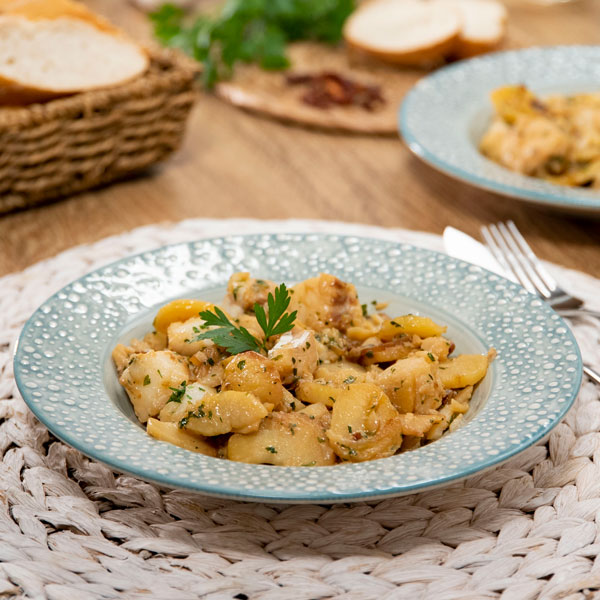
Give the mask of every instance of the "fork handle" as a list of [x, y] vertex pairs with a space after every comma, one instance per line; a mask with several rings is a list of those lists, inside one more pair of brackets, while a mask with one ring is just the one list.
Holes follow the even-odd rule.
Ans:
[[590, 367], [584, 365], [583, 370], [583, 371], [588, 377], [591, 380], [597, 384], [600, 385], [600, 373], [599, 373]]
[[563, 317], [571, 318], [584, 317], [591, 317], [595, 318], [600, 319], [600, 311], [597, 311], [583, 308], [571, 309], [563, 309], [555, 308], [556, 312]]

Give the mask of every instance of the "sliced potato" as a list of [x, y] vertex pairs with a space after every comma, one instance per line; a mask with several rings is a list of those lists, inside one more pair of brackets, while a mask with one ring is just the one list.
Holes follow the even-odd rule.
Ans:
[[301, 401], [285, 388], [283, 389], [282, 404], [281, 410], [284, 412], [296, 412], [302, 410], [305, 406]]
[[196, 340], [197, 336], [205, 331], [202, 328], [205, 322], [198, 316], [189, 318], [185, 321], [175, 321], [169, 324], [167, 330], [168, 348], [173, 351], [186, 356], [191, 356], [197, 352], [204, 350], [206, 348], [214, 345], [213, 340], [205, 339]]
[[362, 309], [354, 285], [343, 281], [332, 275], [321, 273], [318, 277], [312, 278], [299, 283], [292, 288], [291, 302], [288, 311], [297, 311], [299, 321], [317, 332], [327, 327], [334, 327], [342, 331], [353, 325], [362, 323], [363, 319]]
[[272, 281], [254, 278], [247, 272], [239, 272], [233, 274], [230, 278], [227, 286], [228, 296], [228, 301], [239, 306], [245, 311], [249, 311], [253, 309], [255, 303], [262, 305], [267, 304], [268, 294], [274, 292], [276, 286]]
[[413, 413], [399, 414], [403, 436], [412, 436], [422, 438], [432, 427], [432, 426], [441, 422], [443, 418], [441, 415], [437, 414], [416, 415]]
[[486, 355], [470, 354], [463, 354], [440, 363], [439, 370], [439, 377], [444, 387], [453, 389], [462, 388], [470, 385], [474, 385], [484, 378], [487, 372], [488, 366], [488, 359]]
[[436, 356], [437, 360], [443, 360], [447, 359], [449, 354], [451, 354], [454, 349], [454, 343], [441, 336], [434, 336], [422, 340], [420, 346], [423, 351], [431, 353]]
[[410, 339], [399, 338], [388, 342], [384, 342], [379, 344], [362, 348], [359, 356], [359, 360], [362, 365], [368, 366], [373, 364], [393, 362], [400, 359], [408, 357], [411, 352], [414, 351], [414, 347]]
[[188, 387], [188, 391], [180, 406], [172, 409], [168, 404], [160, 414], [161, 420], [177, 422], [178, 426], [191, 432], [209, 437], [234, 432], [248, 433], [257, 430], [261, 421], [269, 412], [267, 407], [254, 395], [246, 392], [228, 391], [217, 393], [200, 393], [193, 385]]
[[326, 405], [319, 403], [311, 404], [302, 409], [300, 413], [308, 415], [311, 420], [316, 420], [321, 426], [325, 430], [329, 428], [331, 423], [331, 413], [328, 409]]
[[249, 351], [235, 355], [229, 361], [224, 370], [222, 384], [222, 391], [232, 390], [252, 393], [262, 401], [270, 403], [277, 407], [281, 405], [283, 397], [283, 385], [278, 370], [272, 361], [254, 351]]
[[160, 412], [158, 417], [161, 421], [168, 422], [178, 422], [184, 418], [191, 411], [195, 411], [204, 401], [207, 396], [213, 396], [217, 393], [215, 388], [206, 386], [195, 382], [188, 385], [184, 384], [176, 388], [172, 388], [172, 393], [169, 399]]
[[301, 381], [296, 388], [296, 397], [303, 402], [311, 404], [322, 404], [331, 407], [334, 405], [336, 392], [341, 390], [336, 386], [330, 385], [322, 381]]
[[147, 433], [156, 439], [170, 443], [185, 449], [200, 453], [208, 456], [217, 457], [217, 450], [201, 436], [189, 432], [178, 427], [178, 424], [174, 422], [164, 422], [153, 418], [149, 418], [147, 424]]
[[398, 449], [402, 442], [401, 424], [398, 413], [379, 386], [369, 383], [359, 383], [345, 387], [344, 393], [339, 393], [333, 408], [330, 429], [326, 432], [333, 450], [340, 458], [354, 462], [366, 461], [393, 455]]
[[322, 466], [335, 464], [335, 457], [333, 451], [327, 443], [327, 439], [323, 430], [316, 419], [311, 420], [308, 415], [300, 413], [289, 413], [275, 412], [263, 420], [258, 431], [247, 435], [235, 434], [229, 439], [227, 452], [229, 459], [241, 462], [256, 464], [268, 464], [284, 466]]
[[365, 382], [367, 377], [367, 373], [363, 366], [344, 360], [332, 363], [320, 365], [315, 372], [315, 378], [337, 386], [340, 385], [346, 385], [357, 382]]
[[431, 353], [419, 352], [414, 355], [398, 361], [378, 375], [376, 380], [390, 398], [395, 407], [402, 413], [415, 413], [424, 414], [436, 409], [442, 404], [443, 387], [439, 377], [438, 362]]
[[127, 392], [132, 403], [135, 412], [140, 422], [145, 423], [149, 416], [156, 416], [167, 402], [172, 393], [171, 388], [180, 386], [183, 382], [187, 382], [190, 376], [187, 361], [171, 351], [151, 351], [133, 355], [128, 366], [123, 372], [119, 380]]
[[160, 308], [154, 320], [154, 328], [161, 333], [166, 333], [170, 324], [176, 322], [184, 322], [193, 317], [198, 317], [201, 311], [214, 309], [214, 304], [199, 300], [189, 299], [177, 299]]
[[383, 341], [388, 341], [401, 335], [415, 335], [424, 338], [442, 335], [448, 329], [444, 326], [437, 325], [431, 318], [409, 314], [386, 321], [382, 327], [379, 336]]

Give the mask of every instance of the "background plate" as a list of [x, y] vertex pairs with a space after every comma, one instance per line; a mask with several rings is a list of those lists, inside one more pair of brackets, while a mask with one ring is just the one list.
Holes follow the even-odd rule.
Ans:
[[[453, 481], [502, 462], [542, 438], [557, 423], [573, 402], [581, 382], [581, 360], [576, 342], [566, 324], [547, 305], [509, 281], [474, 266], [428, 250], [381, 240], [318, 234], [267, 234], [220, 238], [164, 247], [113, 263], [73, 282], [43, 304], [24, 326], [15, 354], [15, 376], [21, 393], [32, 411], [57, 437], [117, 470], [165, 485], [192, 489], [211, 495], [280, 502], [336, 502], [394, 496]], [[173, 297], [192, 296], [216, 300], [224, 291], [229, 276], [240, 269], [264, 278], [291, 283], [326, 271], [357, 284], [364, 299], [391, 300], [390, 311], [424, 313], [449, 325], [448, 335], [457, 342], [457, 352], [481, 352], [492, 345], [500, 354], [479, 388], [466, 424], [461, 429], [422, 449], [373, 462], [317, 468], [289, 468], [242, 464], [203, 456], [150, 438], [135, 420], [109, 360], [114, 343], [149, 328], [156, 308]]]
[[503, 85], [525, 84], [537, 94], [591, 92], [600, 92], [600, 46], [556, 46], [495, 53], [447, 66], [420, 80], [407, 95], [401, 106], [399, 116], [399, 129], [409, 148], [423, 160], [446, 174], [481, 188], [541, 205], [550, 206], [577, 212], [600, 213], [600, 190], [561, 186], [513, 172], [487, 159], [478, 152], [478, 144], [491, 120], [493, 113], [489, 96], [491, 91]]

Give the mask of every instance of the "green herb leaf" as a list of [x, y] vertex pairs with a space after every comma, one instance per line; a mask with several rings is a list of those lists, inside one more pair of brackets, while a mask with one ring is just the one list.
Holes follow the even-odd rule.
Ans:
[[169, 389], [173, 392], [167, 401], [167, 403], [171, 402], [180, 403], [182, 399], [186, 392], [187, 382], [182, 381], [179, 388], [170, 387]]
[[193, 341], [198, 341], [202, 339], [210, 339], [217, 345], [224, 348], [231, 354], [237, 354], [248, 351], [260, 351], [260, 346], [258, 341], [245, 327], [237, 327], [232, 323], [221, 309], [215, 306], [214, 313], [208, 310], [200, 312], [200, 316], [205, 322], [204, 327], [210, 327], [214, 326], [218, 328], [208, 330], [196, 336]]
[[285, 312], [290, 303], [290, 296], [284, 282], [279, 287], [275, 289], [275, 295], [269, 293], [267, 300], [268, 310], [268, 318], [265, 312], [264, 308], [257, 303], [253, 306], [256, 318], [265, 335], [265, 340], [274, 335], [279, 335], [291, 330], [295, 319], [297, 315], [297, 310], [290, 314]]
[[355, 8], [355, 0], [228, 0], [219, 16], [202, 15], [190, 20], [181, 8], [166, 4], [150, 15], [156, 38], [165, 45], [176, 47], [203, 63], [203, 80], [206, 87], [210, 88], [220, 79], [231, 76], [236, 62], [258, 63], [264, 69], [284, 69], [290, 64], [286, 55], [286, 46], [289, 42], [308, 39], [334, 44], [341, 40], [343, 24]]
[[146, 374], [143, 381], [143, 385], [146, 386], [151, 384], [151, 380], [149, 375], [147, 374]]

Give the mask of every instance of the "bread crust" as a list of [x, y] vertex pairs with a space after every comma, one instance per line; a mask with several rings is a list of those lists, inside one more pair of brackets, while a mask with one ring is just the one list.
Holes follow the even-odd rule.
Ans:
[[408, 51], [384, 51], [356, 41], [349, 37], [346, 38], [346, 43], [355, 50], [373, 57], [383, 62], [404, 66], [419, 66], [424, 67], [436, 65], [444, 61], [445, 57], [453, 53], [459, 38], [458, 31], [453, 34], [435, 43]]
[[84, 91], [120, 85], [133, 79], [146, 70], [149, 65], [149, 56], [146, 50], [131, 40], [115, 27], [83, 6], [69, 0], [54, 0], [50, 2], [43, 0], [0, 0], [0, 23], [7, 24], [14, 23], [47, 23], [62, 20], [69, 22], [78, 23], [78, 27], [94, 28], [100, 35], [111, 36], [136, 49], [139, 53], [141, 67], [135, 73], [115, 79], [108, 84], [55, 87], [51, 85], [28, 85], [25, 78], [0, 73], [0, 106], [19, 106], [46, 101]]
[[[362, 39], [357, 39], [352, 32], [356, 20], [361, 19], [363, 10], [367, 10], [382, 0], [370, 0], [361, 7], [349, 18], [344, 27], [344, 38], [349, 48], [359, 53], [373, 57], [380, 61], [396, 65], [424, 67], [433, 66], [444, 61], [445, 57], [453, 52], [455, 46], [458, 41], [462, 24], [458, 12], [447, 4], [425, 1], [413, 3], [421, 9], [428, 9], [433, 12], [445, 10], [449, 17], [454, 17], [454, 22], [435, 39], [422, 42], [412, 47], [394, 50], [390, 48], [383, 49]], [[383, 0], [382, 4], [386, 4], [387, 0]], [[400, 30], [399, 35], [399, 41], [402, 33]]]

